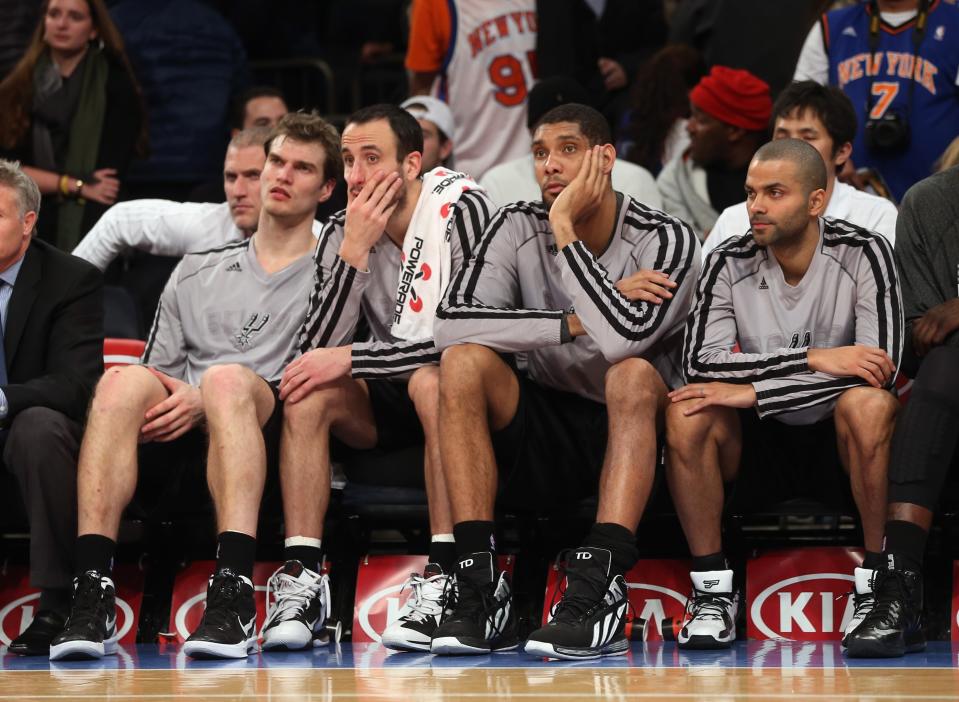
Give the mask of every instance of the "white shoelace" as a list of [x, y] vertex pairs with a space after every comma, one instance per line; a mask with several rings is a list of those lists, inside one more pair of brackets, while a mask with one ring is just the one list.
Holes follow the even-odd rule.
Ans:
[[411, 589], [411, 595], [407, 602], [411, 610], [405, 617], [414, 621], [422, 621], [430, 616], [439, 616], [443, 613], [447, 599], [448, 581], [450, 575], [440, 574], [426, 578], [414, 572], [401, 590]]
[[[330, 597], [329, 576], [321, 575], [317, 580], [311, 583], [305, 583], [294, 577], [283, 572], [283, 565], [271, 575], [267, 585], [266, 597], [267, 605], [266, 619], [263, 629], [267, 628], [276, 621], [285, 621], [294, 617], [299, 613], [306, 610], [311, 600], [319, 595], [321, 610], [319, 621], [325, 621], [329, 613]], [[304, 568], [304, 572], [314, 575], [310, 570]]]

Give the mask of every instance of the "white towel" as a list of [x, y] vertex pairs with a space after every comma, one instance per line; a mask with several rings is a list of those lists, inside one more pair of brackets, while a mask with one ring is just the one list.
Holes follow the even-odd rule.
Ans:
[[483, 190], [478, 184], [465, 174], [439, 167], [423, 175], [422, 190], [403, 242], [402, 260], [394, 305], [394, 315], [391, 333], [395, 338], [413, 341], [432, 337], [436, 309], [451, 278], [451, 246], [450, 241], [455, 205], [465, 190]]

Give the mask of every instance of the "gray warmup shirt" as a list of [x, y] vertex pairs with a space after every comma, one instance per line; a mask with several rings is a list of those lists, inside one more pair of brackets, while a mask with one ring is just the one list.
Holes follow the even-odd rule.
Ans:
[[[344, 239], [345, 209], [329, 218], [319, 238], [315, 259], [315, 277], [306, 320], [299, 332], [296, 351], [301, 354], [320, 347], [333, 347], [351, 343], [360, 319], [364, 319], [370, 330], [370, 339], [352, 344], [352, 377], [356, 379], [397, 377], [407, 375], [423, 365], [439, 363], [439, 353], [432, 339], [410, 341], [394, 338], [391, 333], [402, 252], [385, 233], [370, 251], [367, 271], [360, 271], [347, 263], [337, 254]], [[484, 192], [468, 191], [462, 194], [455, 205], [450, 239], [452, 281], [469, 255], [473, 245], [480, 237], [495, 209]]]
[[[450, 286], [438, 313], [434, 334], [441, 349], [460, 343], [479, 343], [501, 352], [526, 352], [529, 375], [535, 382], [604, 403], [606, 372], [612, 364], [635, 355], [650, 360], [668, 386], [675, 387], [681, 380], [680, 356], [683, 330], [699, 271], [700, 245], [688, 224], [618, 193], [618, 209], [614, 231], [605, 251], [598, 258], [579, 240], [558, 251], [548, 218], [548, 210], [544, 202], [518, 203], [502, 208], [494, 217], [475, 250], [475, 256]], [[659, 305], [627, 300], [613, 284], [642, 269], [663, 271], [678, 285], [672, 298]], [[563, 318], [575, 311], [588, 335], [562, 343]]]
[[196, 386], [204, 372], [213, 365], [235, 363], [249, 368], [268, 381], [279, 381], [306, 311], [313, 270], [311, 255], [304, 255], [280, 271], [267, 275], [255, 256], [255, 234], [252, 239], [204, 252], [187, 254], [174, 270], [163, 291], [142, 360], [144, 364]]
[[898, 369], [903, 344], [903, 312], [892, 247], [884, 237], [840, 219], [820, 219], [820, 243], [803, 279], [795, 286], [788, 285], [774, 256], [756, 243], [751, 233], [725, 241], [707, 256], [687, 327], [683, 369], [689, 382], [721, 381], [753, 384], [756, 393], [759, 416], [775, 416], [786, 424], [809, 425], [830, 416], [841, 392], [867, 383], [859, 377], [837, 377], [808, 369], [807, 349], [863, 345], [884, 348]]

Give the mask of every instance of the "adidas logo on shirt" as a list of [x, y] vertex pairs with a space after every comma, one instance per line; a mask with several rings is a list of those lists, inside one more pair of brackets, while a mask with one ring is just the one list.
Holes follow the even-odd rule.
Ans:
[[768, 290], [769, 288], [766, 282], [764, 277], [762, 277], [761, 280], [758, 290]]
[[226, 268], [226, 272], [242, 272], [242, 268], [238, 260]]

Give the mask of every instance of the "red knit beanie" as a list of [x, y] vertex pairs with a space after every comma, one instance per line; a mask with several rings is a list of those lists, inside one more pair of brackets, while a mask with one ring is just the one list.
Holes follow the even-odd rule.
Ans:
[[751, 131], [758, 131], [767, 127], [772, 112], [772, 102], [768, 84], [745, 70], [728, 68], [724, 66], [714, 66], [708, 74], [690, 91], [690, 101], [698, 108], [721, 121]]

